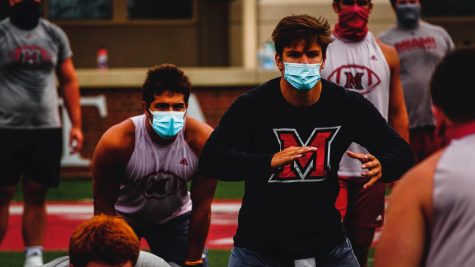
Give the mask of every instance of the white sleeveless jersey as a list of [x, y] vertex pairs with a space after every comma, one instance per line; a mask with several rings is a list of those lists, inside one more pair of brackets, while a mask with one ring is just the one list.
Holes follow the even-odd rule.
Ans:
[[135, 126], [135, 148], [127, 165], [125, 181], [121, 184], [119, 197], [115, 204], [116, 211], [135, 224], [146, 225], [157, 223], [164, 223], [178, 216], [191, 211], [192, 205], [186, 183], [196, 174], [198, 166], [198, 158], [184, 139], [184, 131], [180, 131], [174, 142], [166, 146], [160, 146], [153, 142], [146, 129], [146, 121], [145, 114], [131, 118]]
[[475, 187], [475, 144], [475, 134], [471, 134], [459, 139], [453, 140], [444, 152], [436, 166], [433, 181], [433, 200], [431, 230], [431, 242], [427, 259], [425, 266], [443, 267], [448, 266], [467, 267], [471, 267], [475, 266], [475, 226], [475, 195], [473, 191]]
[[[348, 89], [360, 93], [366, 98], [379, 110], [383, 117], [387, 120], [388, 116], [389, 102], [389, 92], [391, 75], [389, 66], [384, 55], [371, 32], [369, 32], [361, 42], [346, 42], [334, 36], [335, 40], [327, 47], [325, 65], [322, 71], [322, 77]], [[357, 160], [350, 158], [345, 154], [340, 163], [339, 176], [361, 176], [361, 163]], [[359, 153], [369, 153], [366, 149], [352, 142], [348, 150]]]

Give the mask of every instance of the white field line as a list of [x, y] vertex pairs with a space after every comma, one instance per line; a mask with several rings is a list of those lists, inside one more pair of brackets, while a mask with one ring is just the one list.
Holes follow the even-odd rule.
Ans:
[[[72, 205], [64, 204], [47, 204], [47, 214], [56, 215], [66, 215], [71, 214], [69, 215], [80, 214], [86, 214], [93, 215], [93, 208], [92, 204], [70, 204]], [[212, 213], [237, 213], [241, 205], [240, 203], [218, 203], [212, 203]], [[9, 209], [11, 215], [18, 215], [22, 214], [23, 210], [23, 205], [16, 203], [11, 205]]]
[[232, 237], [228, 238], [224, 238], [213, 240], [209, 240], [209, 244], [212, 245], [232, 245], [234, 242]]

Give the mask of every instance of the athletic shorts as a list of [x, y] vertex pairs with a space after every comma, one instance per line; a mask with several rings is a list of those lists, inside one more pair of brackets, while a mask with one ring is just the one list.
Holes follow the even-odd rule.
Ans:
[[[162, 224], [157, 224], [145, 227], [138, 225], [130, 220], [127, 220], [126, 216], [124, 216], [139, 238], [144, 238], [147, 242], [152, 253], [162, 258], [169, 263], [172, 262], [181, 266], [186, 259], [188, 246], [189, 228], [191, 217], [191, 211]], [[207, 257], [204, 257], [203, 267], [208, 267]], [[206, 256], [207, 254], [207, 248], [202, 252]]]
[[0, 129], [0, 186], [12, 186], [18, 184], [21, 178], [33, 181], [38, 184], [49, 187], [56, 187], [59, 185], [60, 169], [60, 162], [62, 154], [62, 131], [59, 127], [52, 129], [34, 129], [30, 130], [18, 129]]
[[376, 228], [382, 226], [384, 218], [384, 205], [386, 184], [378, 181], [366, 190], [362, 190], [364, 184], [368, 182], [370, 178], [362, 177], [339, 177], [340, 191], [335, 204], [336, 207], [340, 212], [342, 220], [347, 228], [352, 226], [368, 228]]

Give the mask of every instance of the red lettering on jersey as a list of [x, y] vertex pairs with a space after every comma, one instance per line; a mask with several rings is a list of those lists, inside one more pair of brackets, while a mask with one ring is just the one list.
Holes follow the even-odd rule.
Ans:
[[27, 46], [22, 46], [15, 49], [13, 53], [14, 61], [23, 65], [38, 66], [47, 63], [51, 63], [51, 57], [48, 52], [44, 49], [38, 46], [32, 45], [25, 45]]
[[381, 80], [375, 72], [369, 68], [365, 66], [353, 64], [346, 64], [348, 65], [343, 65], [334, 70], [328, 77], [328, 81], [329, 80], [333, 82], [350, 90], [358, 91], [361, 94], [367, 94], [374, 90], [381, 82]]
[[344, 87], [346, 88], [361, 89], [359, 90], [363, 89], [362, 82], [362, 77], [364, 73], [360, 73], [358, 72], [354, 75], [350, 72], [345, 72], [346, 79], [346, 83]]
[[438, 48], [437, 47], [437, 43], [433, 37], [417, 37], [419, 38], [415, 38], [404, 40], [400, 42], [394, 44], [394, 46], [399, 53], [417, 49], [429, 50]]
[[277, 174], [273, 174], [268, 182], [295, 182], [318, 181], [324, 180], [328, 174], [330, 168], [329, 161], [330, 146], [333, 139], [340, 127], [331, 127], [327, 128], [315, 128], [306, 142], [304, 143], [295, 129], [273, 129], [280, 145], [280, 149], [283, 150], [292, 146], [312, 146], [317, 148], [317, 150], [303, 155], [289, 164], [283, 166]]

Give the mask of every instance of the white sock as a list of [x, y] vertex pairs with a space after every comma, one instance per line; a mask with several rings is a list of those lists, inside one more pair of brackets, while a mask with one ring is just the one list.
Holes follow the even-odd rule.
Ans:
[[25, 267], [31, 267], [42, 266], [43, 264], [43, 247], [41, 246], [32, 246], [30, 247], [26, 247], [25, 250]]
[[37, 255], [42, 257], [43, 251], [43, 246], [32, 246], [28, 247], [25, 247], [25, 255], [27, 258], [31, 256], [35, 256]]

